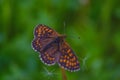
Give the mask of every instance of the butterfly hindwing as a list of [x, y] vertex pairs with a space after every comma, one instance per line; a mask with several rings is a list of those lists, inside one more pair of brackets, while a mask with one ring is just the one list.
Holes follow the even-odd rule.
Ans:
[[56, 59], [57, 57], [56, 56], [58, 48], [58, 44], [57, 44], [53, 42], [52, 43], [46, 46], [44, 50], [40, 53], [40, 58], [42, 61], [44, 63], [48, 65], [52, 65], [56, 63]]

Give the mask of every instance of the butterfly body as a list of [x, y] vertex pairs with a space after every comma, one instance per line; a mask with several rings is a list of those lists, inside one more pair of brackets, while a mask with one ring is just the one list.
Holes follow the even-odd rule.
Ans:
[[55, 31], [49, 27], [45, 25], [40, 24], [40, 25], [37, 26], [34, 31], [34, 38], [32, 42], [32, 46], [35, 51], [39, 52], [40, 55], [39, 56], [42, 62], [48, 65], [55, 65], [53, 64], [58, 63], [60, 67], [61, 67], [67, 70], [72, 71], [77, 71], [81, 68], [80, 67], [78, 60], [73, 51], [70, 47], [66, 42], [65, 40], [66, 36], [65, 35], [61, 35], [59, 34]]

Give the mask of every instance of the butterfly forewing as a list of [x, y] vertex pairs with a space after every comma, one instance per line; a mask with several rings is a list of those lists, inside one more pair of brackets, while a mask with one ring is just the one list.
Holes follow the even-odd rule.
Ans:
[[34, 38], [32, 42], [32, 47], [33, 45], [34, 50], [39, 52], [43, 50], [46, 46], [52, 42], [54, 38], [58, 36], [59, 34], [52, 29], [48, 27], [45, 25], [40, 24], [40, 25], [37, 26], [34, 31]]
[[80, 66], [77, 58], [73, 51], [70, 47], [66, 42], [63, 42], [60, 47], [61, 48], [60, 51], [61, 54], [59, 58], [58, 64], [62, 67], [70, 71], [76, 71], [80, 69]]
[[45, 25], [41, 24], [37, 25], [37, 26], [34, 31], [34, 35], [35, 37], [44, 38], [49, 38], [58, 36], [59, 34], [55, 31], [49, 27]]
[[41, 51], [49, 44], [53, 41], [53, 38], [40, 38], [36, 37], [36, 39], [35, 37], [32, 43], [33, 48], [37, 51], [40, 52]]

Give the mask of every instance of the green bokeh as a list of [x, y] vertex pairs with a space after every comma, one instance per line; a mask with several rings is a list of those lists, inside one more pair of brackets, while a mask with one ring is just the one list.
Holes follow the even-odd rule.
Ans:
[[[80, 62], [81, 68], [81, 70], [77, 72], [72, 72], [66, 71], [66, 73], [68, 80], [120, 80], [120, 0], [0, 0], [0, 80], [61, 80], [62, 78], [61, 70], [59, 66], [57, 64], [52, 66], [47, 66], [40, 61], [38, 56], [40, 55], [32, 49], [31, 46], [31, 42], [33, 38], [33, 31], [36, 25], [40, 24], [44, 24], [49, 26], [56, 30], [58, 32], [62, 34], [66, 33], [67, 37], [67, 41], [75, 52]], [[80, 39], [77, 38], [80, 37]]]

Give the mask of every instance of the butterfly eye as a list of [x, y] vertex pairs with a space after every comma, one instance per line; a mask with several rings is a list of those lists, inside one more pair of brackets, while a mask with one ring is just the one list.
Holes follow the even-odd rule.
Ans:
[[64, 42], [63, 38], [62, 40], [61, 38], [61, 42]]

